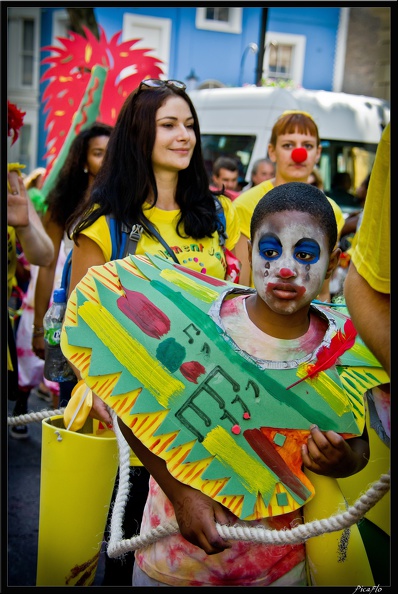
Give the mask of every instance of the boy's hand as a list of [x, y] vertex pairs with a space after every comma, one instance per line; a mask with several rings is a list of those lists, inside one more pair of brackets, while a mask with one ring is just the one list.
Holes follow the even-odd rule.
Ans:
[[307, 443], [302, 445], [302, 458], [304, 466], [316, 474], [328, 476], [334, 478], [341, 478], [350, 476], [361, 470], [367, 463], [369, 456], [369, 449], [367, 439], [362, 437], [354, 438], [347, 441], [340, 435], [333, 431], [322, 432], [315, 424], [310, 428], [310, 433]]
[[113, 423], [112, 418], [107, 407], [107, 406], [103, 400], [92, 391], [93, 404], [89, 416], [97, 420], [99, 420], [106, 424], [108, 428], [112, 427]]
[[209, 555], [217, 554], [231, 547], [231, 543], [223, 539], [219, 534], [216, 527], [216, 523], [229, 525], [234, 524], [237, 520], [236, 516], [223, 506], [201, 492], [185, 484], [179, 483], [178, 487], [174, 488], [173, 497], [172, 501], [180, 531], [183, 537], [192, 544], [202, 549]]

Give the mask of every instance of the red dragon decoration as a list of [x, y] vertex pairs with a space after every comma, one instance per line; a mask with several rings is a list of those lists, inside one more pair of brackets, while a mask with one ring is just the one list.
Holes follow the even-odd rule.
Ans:
[[108, 42], [103, 28], [99, 26], [100, 36], [99, 41], [87, 27], [83, 27], [86, 38], [74, 32], [68, 32], [69, 38], [56, 37], [63, 46], [46, 46], [41, 49], [53, 53], [49, 56], [43, 59], [41, 64], [52, 64], [41, 78], [41, 82], [50, 81], [43, 94], [43, 101], [47, 103], [44, 111], [48, 113], [45, 123], [45, 129], [48, 130], [46, 142], [48, 149], [43, 158], [50, 159], [46, 169], [49, 171], [63, 144], [84, 95], [94, 67], [99, 65], [108, 70], [103, 90], [97, 120], [114, 126], [121, 107], [127, 97], [139, 84], [144, 78], [159, 78], [163, 72], [160, 66], [162, 60], [146, 55], [151, 49], [134, 49], [133, 46], [142, 39], [133, 39], [118, 43], [121, 32], [116, 33]]

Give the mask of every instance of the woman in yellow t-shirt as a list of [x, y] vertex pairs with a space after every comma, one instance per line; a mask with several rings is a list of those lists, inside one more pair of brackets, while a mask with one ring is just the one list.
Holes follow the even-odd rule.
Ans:
[[[302, 182], [307, 183], [313, 170], [321, 155], [321, 144], [317, 125], [310, 114], [300, 111], [285, 111], [277, 120], [273, 127], [268, 148], [269, 157], [276, 164], [276, 173], [274, 178], [265, 181], [242, 193], [235, 199], [234, 204], [241, 222], [241, 235], [236, 248], [236, 253], [241, 263], [240, 283], [249, 286], [254, 287], [252, 279], [248, 255], [248, 241], [250, 237], [250, 222], [254, 209], [261, 198], [274, 187], [290, 182]], [[331, 204], [335, 214], [339, 236], [344, 224], [344, 217], [342, 211], [335, 201], [329, 198]], [[318, 299], [325, 301], [330, 301], [329, 278], [324, 284]]]
[[[112, 245], [106, 215], [112, 215], [118, 226], [140, 224], [143, 228], [143, 233], [137, 244], [136, 255], [148, 253], [171, 259], [167, 251], [150, 230], [149, 221], [172, 250], [179, 262], [195, 271], [225, 279], [227, 270], [227, 254], [233, 251], [240, 235], [239, 222], [231, 201], [223, 195], [217, 196], [225, 214], [226, 239], [224, 247], [218, 231], [216, 204], [208, 185], [208, 179], [202, 155], [199, 124], [196, 112], [182, 82], [151, 79], [143, 81], [124, 103], [109, 141], [101, 169], [93, 184], [89, 200], [76, 214], [68, 227], [76, 244], [73, 249], [70, 288], [70, 292], [92, 266], [103, 265], [111, 259]], [[149, 474], [140, 464], [137, 458], [131, 458], [131, 481], [134, 485], [125, 512], [124, 534], [135, 534], [139, 528], [148, 489]], [[123, 560], [107, 558], [103, 585], [131, 585], [134, 554], [129, 552]], [[100, 398], [94, 395], [92, 415], [108, 423], [113, 421]]]

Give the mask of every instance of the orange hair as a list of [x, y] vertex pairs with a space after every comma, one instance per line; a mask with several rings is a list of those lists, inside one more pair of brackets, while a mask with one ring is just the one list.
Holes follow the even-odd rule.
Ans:
[[278, 136], [291, 133], [298, 132], [302, 134], [308, 134], [316, 137], [318, 146], [320, 143], [320, 139], [317, 125], [311, 115], [307, 112], [295, 110], [288, 110], [281, 114], [275, 123], [272, 129], [271, 136], [269, 141], [272, 146], [276, 146], [277, 138]]

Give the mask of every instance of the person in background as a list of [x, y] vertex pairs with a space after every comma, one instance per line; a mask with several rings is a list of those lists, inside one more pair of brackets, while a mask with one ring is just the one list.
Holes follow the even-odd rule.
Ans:
[[[21, 320], [22, 313], [21, 308], [22, 308], [23, 300], [26, 295], [31, 278], [31, 266], [25, 257], [19, 242], [17, 242], [17, 264], [16, 275], [17, 283], [14, 287], [9, 303], [9, 307], [13, 313], [14, 318], [14, 334], [16, 334]], [[36, 186], [39, 186], [43, 177], [44, 168], [37, 168], [28, 175], [21, 172], [21, 176], [29, 197], [40, 216], [41, 216], [43, 197], [40, 191]]]
[[356, 200], [357, 198], [358, 203], [361, 208], [364, 208], [366, 198], [370, 180], [371, 173], [369, 173], [363, 180], [357, 188], [355, 194]]
[[[26, 259], [30, 264], [43, 265], [49, 264], [54, 255], [54, 249], [50, 238], [47, 234], [27, 192], [20, 174], [21, 164], [9, 164], [8, 171], [7, 218], [7, 242], [8, 264], [7, 277], [8, 283], [8, 300], [16, 283], [17, 252], [16, 245], [18, 241]], [[13, 416], [19, 416], [27, 413], [28, 392], [20, 390], [18, 384], [18, 361], [14, 333], [11, 320], [8, 315], [8, 399], [15, 402]], [[28, 435], [28, 429], [26, 425], [19, 424], [10, 428], [10, 435], [16, 439], [26, 439]]]
[[[23, 183], [23, 175], [21, 171], [25, 166], [18, 163], [8, 163], [7, 198], [7, 289], [9, 306], [12, 293], [18, 286], [17, 272], [24, 274], [24, 280], [28, 282], [31, 264], [47, 264], [53, 256], [53, 247]], [[17, 351], [15, 341], [16, 329], [14, 325], [15, 314], [19, 318], [16, 311], [12, 315], [9, 308], [8, 315], [7, 344], [7, 393], [8, 399], [15, 402], [13, 414], [17, 416], [27, 413], [27, 405], [28, 393], [20, 389], [18, 380], [19, 372]], [[17, 141], [26, 113], [21, 111], [16, 104], [7, 101], [8, 127], [8, 136], [12, 137], [11, 146]], [[17, 439], [26, 439], [28, 435], [28, 429], [26, 425], [18, 425], [10, 429], [10, 436]]]
[[[35, 355], [32, 349], [32, 326], [34, 319], [34, 297], [37, 278], [40, 267], [35, 265], [29, 265], [30, 277], [27, 288], [22, 300], [19, 322], [16, 332], [16, 344], [18, 360], [18, 382], [20, 390], [28, 391], [30, 396], [34, 395], [38, 398], [51, 404], [54, 408], [58, 405], [59, 389], [59, 384], [47, 380], [43, 375], [44, 361]], [[41, 220], [46, 209], [45, 198], [41, 191], [46, 170], [39, 166], [23, 179], [24, 184]], [[61, 274], [59, 269], [55, 276], [54, 286], [58, 286]], [[59, 258], [59, 267], [63, 265], [63, 260]]]
[[356, 208], [358, 204], [354, 195], [351, 191], [352, 181], [350, 173], [346, 171], [342, 172], [336, 172], [333, 177], [331, 183], [331, 187], [329, 191], [327, 191], [327, 195], [335, 200], [340, 207], [345, 208]]
[[358, 202], [358, 207], [361, 206], [361, 210], [352, 211], [346, 215], [344, 225], [342, 229], [339, 244], [342, 251], [339, 264], [333, 273], [330, 280], [330, 291], [333, 299], [343, 296], [343, 292], [344, 282], [347, 274], [350, 261], [352, 247], [355, 241], [356, 232], [359, 227], [363, 212], [363, 206], [365, 202], [367, 189], [369, 183], [370, 173], [361, 183], [358, 187], [355, 196]]
[[[51, 263], [47, 266], [42, 266], [38, 273], [34, 298], [34, 320], [32, 338], [32, 350], [39, 358], [45, 359], [43, 318], [50, 304], [55, 282], [56, 270], [59, 257], [64, 262], [67, 254], [73, 245], [66, 233], [66, 224], [68, 219], [79, 206], [87, 201], [90, 189], [102, 163], [112, 129], [109, 125], [99, 122], [95, 122], [81, 131], [74, 139], [67, 157], [59, 173], [54, 186], [49, 192], [46, 202], [47, 209], [43, 218], [43, 224], [54, 245], [54, 256]], [[66, 406], [75, 382], [60, 382], [59, 406]]]
[[[241, 262], [240, 283], [249, 286], [253, 286], [251, 271], [248, 255], [248, 243], [250, 232], [250, 222], [255, 207], [261, 198], [273, 188], [285, 183], [295, 181], [307, 183], [312, 172], [321, 155], [321, 146], [318, 128], [311, 115], [305, 112], [292, 110], [294, 111], [286, 111], [278, 118], [273, 127], [268, 148], [268, 154], [276, 166], [276, 173], [274, 178], [261, 183], [238, 196], [234, 202], [241, 224], [241, 236], [236, 247], [236, 254]], [[344, 223], [343, 213], [337, 203], [329, 198], [335, 214], [339, 235]], [[326, 279], [318, 298], [322, 301], [330, 301], [330, 292], [329, 287], [330, 279]]]
[[324, 191], [324, 185], [322, 177], [319, 168], [315, 165], [308, 179], [308, 183], [314, 186], [323, 191]]
[[233, 201], [240, 193], [238, 185], [239, 173], [239, 168], [237, 163], [233, 158], [222, 156], [217, 158], [213, 165], [212, 174], [212, 183], [209, 188], [213, 191], [221, 191]]
[[254, 163], [251, 172], [251, 178], [250, 183], [243, 187], [241, 191], [245, 191], [252, 187], [257, 185], [262, 182], [273, 178], [275, 175], [275, 164], [268, 157], [257, 159]]
[[[225, 215], [227, 239], [224, 246], [219, 235], [215, 200], [210, 189], [202, 153], [199, 123], [196, 112], [183, 82], [146, 79], [127, 98], [120, 112], [100, 171], [93, 184], [87, 204], [82, 204], [69, 223], [69, 231], [75, 243], [72, 256], [70, 292], [90, 268], [108, 262], [111, 257], [111, 240], [106, 215], [112, 215], [120, 228], [124, 224], [141, 224], [144, 230], [136, 246], [136, 255], [149, 253], [170, 259], [170, 255], [150, 228], [151, 223], [174, 253], [180, 263], [196, 271], [223, 279], [227, 277], [228, 267], [225, 250], [233, 251], [239, 237], [239, 222], [231, 200], [222, 195], [217, 195]], [[140, 527], [143, 508], [147, 497], [149, 474], [136, 457], [132, 455], [130, 473], [131, 490], [123, 526], [125, 535], [136, 534]], [[106, 558], [103, 585], [131, 585], [131, 574], [135, 555], [129, 552], [123, 560]], [[93, 410], [103, 403], [98, 397], [94, 397]]]
[[[329, 275], [338, 262], [337, 229], [333, 210], [324, 193], [306, 183], [287, 183], [271, 190], [256, 206], [251, 223], [249, 253], [256, 289], [217, 299], [217, 307], [210, 316], [222, 333], [230, 339], [226, 344], [244, 357], [260, 366], [265, 375], [270, 369], [276, 382], [278, 363], [284, 362], [280, 375], [287, 368], [297, 368], [300, 360], [313, 361], [315, 354], [336, 321], [325, 315], [326, 308], [312, 305], [312, 301], [320, 291], [325, 277]], [[142, 523], [144, 535], [156, 527], [178, 522], [180, 532], [154, 541], [136, 553], [133, 575], [133, 586], [203, 586], [307, 586], [305, 543], [284, 546], [227, 540], [219, 534], [215, 523], [227, 525], [262, 526], [269, 530], [285, 530], [302, 523], [302, 504], [292, 508], [264, 506], [243, 522], [218, 500], [218, 489], [212, 488], [212, 497], [201, 489], [192, 487], [186, 477], [179, 480], [169, 470], [164, 459], [153, 452], [135, 435], [137, 425], [128, 426], [121, 419], [121, 409], [119, 405], [117, 421], [124, 436], [151, 474], [149, 492]], [[366, 466], [369, 456], [367, 432], [344, 437], [334, 431], [321, 431], [316, 424], [317, 414], [310, 405], [308, 396], [308, 410], [313, 410], [313, 419], [308, 417], [308, 428], [286, 429], [278, 427], [277, 434], [291, 441], [283, 460], [295, 477], [300, 475], [302, 467], [325, 477], [347, 477], [357, 473]], [[70, 318], [77, 319], [76, 298], [69, 300]], [[103, 401], [104, 422], [111, 419]], [[107, 274], [97, 265], [95, 272], [102, 277]], [[268, 427], [258, 427], [267, 436]], [[280, 285], [288, 286], [289, 297]], [[344, 393], [345, 402], [350, 402], [348, 393]], [[324, 397], [315, 390], [316, 399]], [[239, 467], [239, 447], [236, 463]], [[211, 418], [206, 425], [212, 428]], [[226, 447], [220, 440], [218, 447]], [[283, 468], [283, 477], [289, 473]]]
[[341, 234], [340, 246], [345, 253], [352, 245], [353, 239], [361, 221], [369, 183], [370, 179], [370, 174], [368, 174], [358, 187], [355, 194], [358, 205], [358, 210], [349, 213], [345, 220], [345, 222]]

